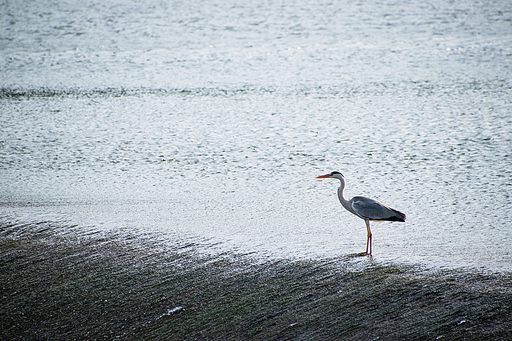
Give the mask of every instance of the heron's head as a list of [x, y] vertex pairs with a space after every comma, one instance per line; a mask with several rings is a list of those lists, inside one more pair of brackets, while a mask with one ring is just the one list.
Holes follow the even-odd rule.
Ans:
[[344, 179], [344, 175], [337, 171], [334, 171], [328, 174], [323, 175], [316, 177], [316, 179], [327, 178], [333, 178], [338, 179], [343, 181]]

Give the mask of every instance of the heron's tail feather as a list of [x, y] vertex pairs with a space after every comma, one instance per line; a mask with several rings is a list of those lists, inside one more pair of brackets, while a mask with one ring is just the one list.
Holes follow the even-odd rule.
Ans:
[[403, 213], [393, 209], [391, 210], [396, 214], [388, 219], [386, 220], [390, 221], [394, 221], [405, 222], [406, 218], [406, 215]]

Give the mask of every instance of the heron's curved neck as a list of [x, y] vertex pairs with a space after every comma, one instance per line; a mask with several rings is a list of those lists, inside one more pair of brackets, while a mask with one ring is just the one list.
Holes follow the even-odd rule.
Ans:
[[352, 207], [350, 207], [350, 203], [344, 198], [343, 193], [345, 187], [345, 183], [341, 178], [340, 181], [341, 183], [339, 188], [338, 189], [338, 196], [339, 200], [344, 207], [351, 212], [352, 212]]

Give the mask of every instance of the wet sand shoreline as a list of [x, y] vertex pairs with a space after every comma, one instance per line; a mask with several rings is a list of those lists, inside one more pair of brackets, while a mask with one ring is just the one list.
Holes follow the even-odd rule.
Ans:
[[49, 227], [34, 231], [29, 228], [4, 225], [0, 227], [0, 263], [1, 287], [0, 340], [86, 340], [109, 339], [142, 340], [393, 340], [401, 339], [450, 340], [506, 340], [512, 338], [512, 274], [459, 270], [433, 271], [410, 266], [370, 264], [356, 268], [351, 257], [324, 260], [298, 261], [284, 259], [255, 262], [250, 257], [227, 254], [208, 256], [197, 253], [189, 246], [161, 247], [139, 237], [128, 238], [114, 234], [93, 235], [75, 240], [57, 235]]

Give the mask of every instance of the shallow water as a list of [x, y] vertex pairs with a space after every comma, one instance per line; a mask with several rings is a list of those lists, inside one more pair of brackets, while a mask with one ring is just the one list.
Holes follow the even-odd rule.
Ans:
[[337, 181], [314, 178], [336, 169], [347, 177], [346, 197], [365, 194], [407, 214], [407, 223], [373, 223], [374, 259], [385, 262], [418, 263], [434, 267], [465, 267], [512, 271], [511, 193], [512, 107], [512, 4], [504, 1], [451, 3], [307, 2], [268, 4], [209, 3], [113, 2], [108, 4], [92, 1], [79, 4], [40, 3], [27, 5], [22, 1], [2, 6], [0, 52], [0, 193], [2, 224], [36, 224], [46, 220], [85, 234], [100, 230], [127, 230], [173, 242], [191, 241], [209, 252], [236, 251], [266, 257], [318, 258], [352, 254], [365, 250], [365, 223], [343, 210], [336, 196]]

